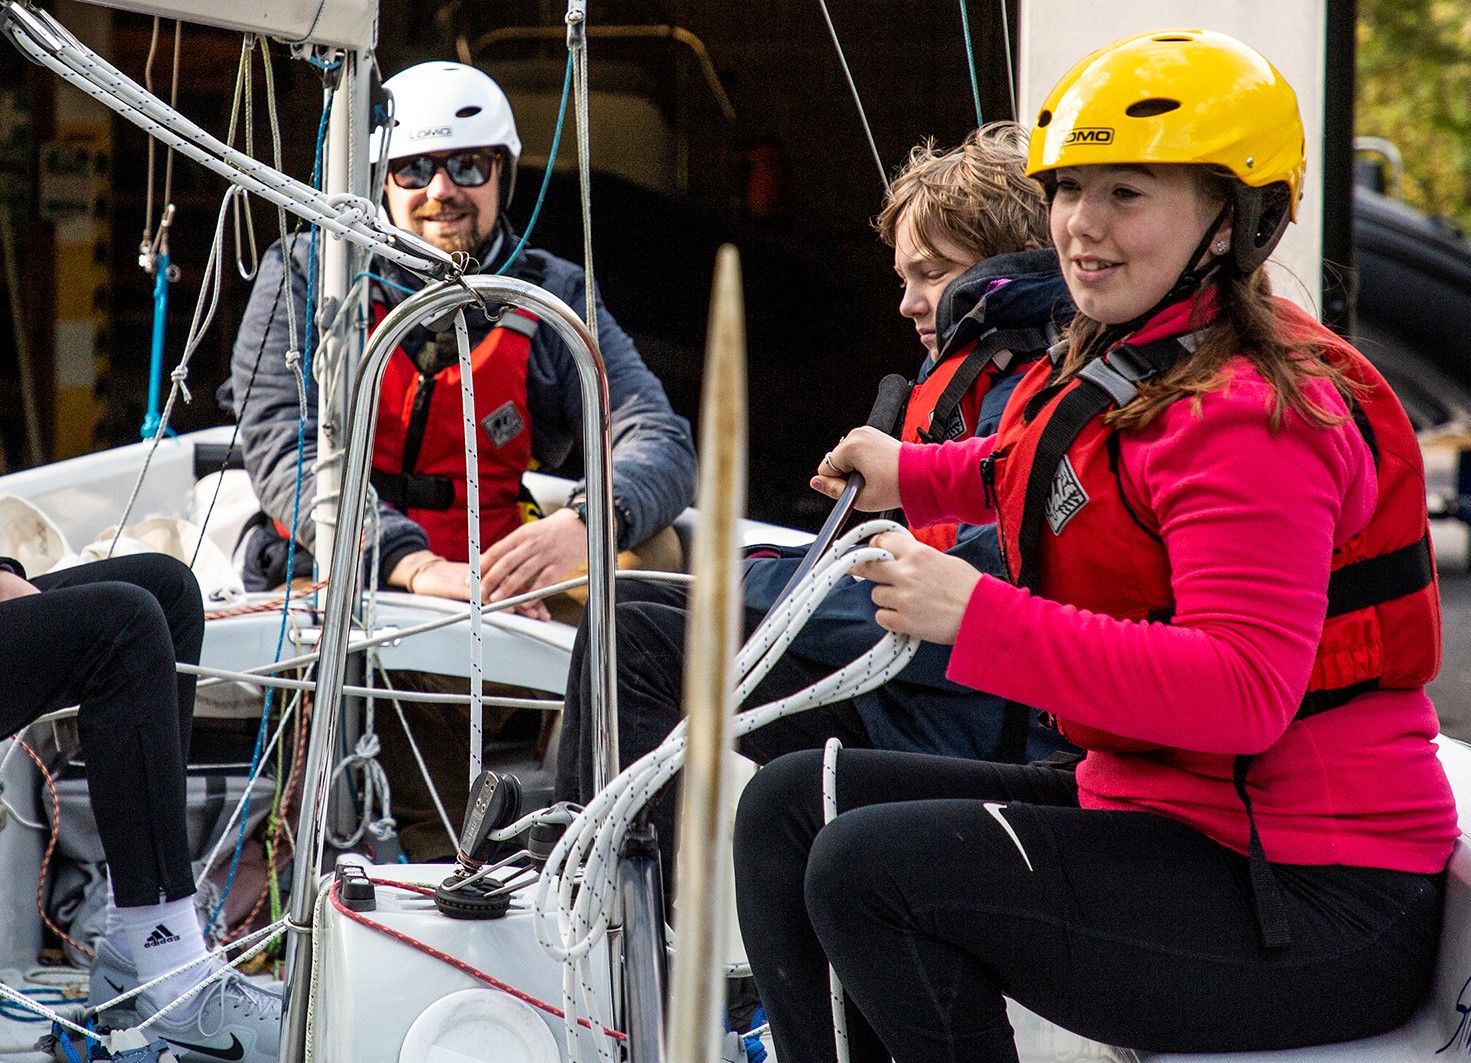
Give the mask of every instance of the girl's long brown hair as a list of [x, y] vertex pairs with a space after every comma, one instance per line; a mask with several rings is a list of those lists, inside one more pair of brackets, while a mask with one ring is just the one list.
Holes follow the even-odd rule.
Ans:
[[[1327, 378], [1347, 398], [1355, 388], [1343, 374], [1326, 360], [1322, 344], [1286, 337], [1275, 313], [1270, 282], [1263, 268], [1244, 276], [1224, 266], [1206, 282], [1214, 289], [1217, 314], [1196, 351], [1158, 378], [1143, 383], [1132, 402], [1105, 415], [1105, 423], [1118, 428], [1144, 428], [1173, 403], [1189, 398], [1199, 413], [1202, 396], [1222, 387], [1228, 378], [1224, 367], [1236, 356], [1246, 356], [1276, 396], [1270, 414], [1271, 429], [1279, 429], [1284, 409], [1292, 410], [1317, 427], [1331, 427], [1345, 420], [1307, 397], [1303, 384], [1311, 378]], [[1062, 364], [1061, 380], [1072, 379], [1088, 361], [1105, 353], [1100, 344], [1109, 327], [1079, 313], [1070, 326], [1068, 351]], [[1202, 191], [1212, 202], [1223, 203], [1233, 194], [1234, 176], [1205, 167], [1195, 167]]]

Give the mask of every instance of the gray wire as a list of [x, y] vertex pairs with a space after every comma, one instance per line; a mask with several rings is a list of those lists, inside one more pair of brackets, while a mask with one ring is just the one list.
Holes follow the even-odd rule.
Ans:
[[818, 0], [819, 5], [856, 107], [872, 154], [879, 172], [885, 192], [889, 191], [889, 182], [880, 156], [859, 94], [827, 7], [826, 0]]
[[1016, 79], [1013, 64], [1007, 0], [999, 0], [1001, 12], [1003, 31], [1003, 49], [1005, 54], [1007, 67], [1007, 81], [1010, 97], [1013, 120], [1020, 121], [1022, 116], [1018, 113]]

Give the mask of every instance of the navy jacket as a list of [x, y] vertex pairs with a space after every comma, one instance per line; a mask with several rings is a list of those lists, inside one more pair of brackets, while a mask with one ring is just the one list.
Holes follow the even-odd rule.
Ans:
[[[950, 682], [945, 676], [951, 647], [925, 643], [902, 673], [887, 685], [854, 700], [874, 747], [982, 759], [996, 758], [1003, 719], [1001, 698]], [[979, 262], [944, 290], [937, 311], [937, 332], [942, 356], [995, 328], [1007, 329], [1066, 323], [1074, 311], [1051, 248], [1000, 256]], [[867, 583], [847, 578], [832, 592], [789, 651], [835, 668], [849, 663], [882, 637]], [[764, 616], [799, 563], [799, 558], [754, 559], [747, 562], [745, 578], [747, 619], [752, 626]], [[960, 525], [957, 545], [948, 551], [982, 571], [1005, 578], [994, 525]], [[1024, 365], [994, 384], [983, 400], [975, 435], [992, 435]], [[1027, 759], [1039, 759], [1066, 745], [1055, 732], [1032, 725], [1027, 742]], [[922, 380], [933, 364], [927, 357], [919, 375]]]

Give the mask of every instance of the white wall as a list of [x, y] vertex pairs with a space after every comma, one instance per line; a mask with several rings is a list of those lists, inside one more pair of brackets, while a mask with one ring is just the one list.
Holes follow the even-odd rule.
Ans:
[[1325, 24], [1325, 0], [1231, 0], [1222, 4], [1191, 0], [1020, 0], [1019, 26], [1018, 111], [1020, 120], [1029, 124], [1051, 87], [1074, 63], [1092, 51], [1122, 37], [1157, 29], [1192, 28], [1226, 32], [1260, 51], [1278, 69], [1297, 92], [1306, 134], [1307, 179], [1298, 217], [1273, 256], [1275, 290], [1318, 314], [1321, 291], [1321, 267]]

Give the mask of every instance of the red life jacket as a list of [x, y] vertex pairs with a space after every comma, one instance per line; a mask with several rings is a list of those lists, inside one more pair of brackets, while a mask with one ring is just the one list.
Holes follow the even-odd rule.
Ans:
[[[1185, 349], [1178, 337], [1135, 347], [1121, 344], [1062, 386], [1050, 384], [1051, 366], [1042, 362], [1021, 380], [1004, 414], [992, 455], [981, 466], [983, 485], [994, 496], [1003, 555], [1012, 580], [1051, 599], [1125, 620], [1169, 619], [1175, 607], [1164, 543], [1140, 522], [1125, 501], [1117, 475], [1117, 439], [1102, 414], [1131, 400], [1138, 382], [1167, 370]], [[1409, 419], [1385, 380], [1365, 357], [1289, 302], [1277, 300], [1277, 318], [1290, 342], [1316, 342], [1329, 362], [1364, 389], [1348, 398], [1353, 418], [1375, 457], [1378, 489], [1375, 509], [1367, 525], [1331, 558], [1327, 611], [1307, 690], [1289, 730], [1311, 715], [1343, 706], [1372, 689], [1419, 688], [1436, 675], [1440, 664], [1440, 603], [1429, 532], [1422, 458]], [[1246, 780], [1254, 757], [1241, 754], [1234, 759], [1233, 781], [1249, 822], [1250, 875], [1263, 944], [1276, 948], [1290, 941], [1284, 903], [1255, 824]], [[1063, 734], [1083, 748], [1120, 753], [1148, 751], [1150, 744], [1058, 719]]]
[[[1125, 502], [1117, 477], [1117, 439], [1101, 415], [1117, 406], [1097, 387], [1091, 413], [1083, 419], [1089, 383], [1103, 382], [1111, 367], [1137, 382], [1167, 367], [1180, 350], [1178, 338], [1139, 348], [1117, 348], [1090, 371], [1059, 388], [1050, 385], [1051, 364], [1039, 363], [1020, 381], [1003, 417], [994, 453], [982, 475], [995, 494], [1002, 550], [1011, 579], [1047, 598], [1122, 619], [1168, 619], [1175, 608], [1168, 561], [1161, 539], [1143, 526]], [[1333, 554], [1327, 613], [1300, 718], [1343, 704], [1370, 688], [1417, 688], [1433, 678], [1440, 666], [1440, 604], [1429, 538], [1423, 465], [1415, 434], [1395, 394], [1365, 357], [1292, 304], [1278, 300], [1278, 320], [1289, 338], [1318, 343], [1328, 361], [1365, 389], [1350, 399], [1355, 421], [1375, 455], [1379, 495], [1368, 526]], [[1066, 737], [1084, 747], [1122, 752], [1150, 748], [1147, 744], [1059, 720]]]
[[[913, 386], [905, 410], [900, 440], [913, 443], [937, 443], [975, 436], [984, 398], [995, 384], [1040, 357], [1056, 334], [1044, 328], [993, 330], [943, 358], [923, 381]], [[950, 550], [957, 542], [957, 524], [947, 523], [910, 530], [915, 539], [939, 550]]]
[[[453, 561], [468, 561], [465, 440], [459, 363], [426, 377], [401, 347], [391, 354], [383, 378], [374, 445], [372, 481], [380, 496], [427, 530], [430, 549]], [[522, 524], [521, 478], [532, 462], [531, 422], [527, 400], [527, 370], [537, 318], [519, 309], [506, 308], [498, 322], [472, 351], [480, 504], [480, 547], [485, 549]], [[375, 328], [387, 313], [384, 307], [374, 304]]]

